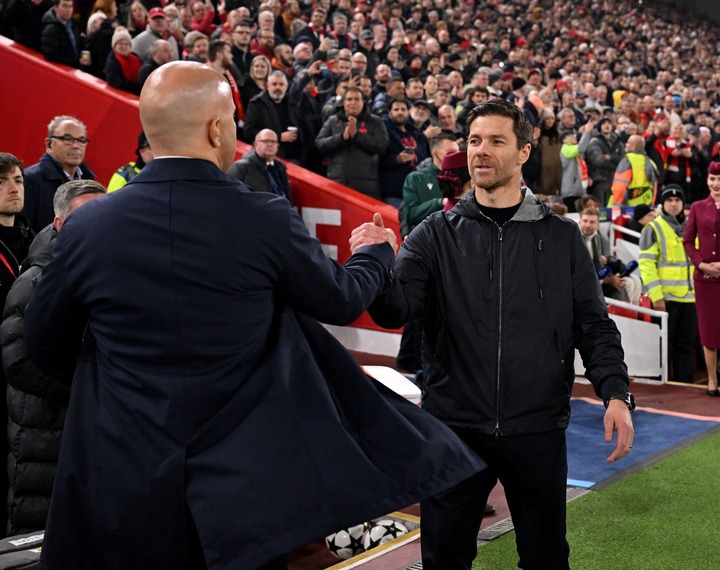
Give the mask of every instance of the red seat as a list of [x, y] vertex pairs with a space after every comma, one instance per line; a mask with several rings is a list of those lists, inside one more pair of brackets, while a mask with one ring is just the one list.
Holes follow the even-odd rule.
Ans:
[[[627, 214], [626, 214], [622, 214], [613, 220], [613, 224], [624, 227], [627, 227], [628, 223], [633, 217]], [[624, 234], [618, 230], [614, 230], [614, 241], [618, 239], [625, 239]]]
[[[649, 309], [652, 309], [652, 302], [647, 294], [641, 294], [639, 300], [639, 306]], [[638, 319], [647, 322], [651, 322], [651, 316], [647, 314], [642, 313], [638, 313]]]
[[632, 319], [637, 319], [639, 314], [635, 311], [621, 307], [613, 305], [608, 305], [608, 313], [613, 315], [620, 316]]

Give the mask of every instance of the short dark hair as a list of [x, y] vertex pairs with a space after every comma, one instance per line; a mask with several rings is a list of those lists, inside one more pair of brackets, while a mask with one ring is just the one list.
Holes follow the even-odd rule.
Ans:
[[15, 167], [20, 168], [22, 173], [22, 161], [12, 154], [0, 152], [0, 174], [6, 174], [12, 171]]
[[101, 184], [93, 180], [80, 179], [67, 182], [59, 186], [53, 198], [53, 204], [54, 214], [64, 220], [70, 213], [70, 202], [75, 198], [87, 194], [106, 194], [108, 190]]
[[208, 60], [212, 63], [215, 59], [217, 54], [223, 51], [225, 47], [230, 45], [229, 43], [223, 40], [219, 39], [215, 39], [209, 43], [208, 52]]
[[410, 108], [410, 103], [407, 98], [402, 97], [398, 97], [390, 100], [388, 109], [392, 109], [393, 105], [397, 103], [403, 104], [405, 105], [407, 110], [411, 109]]
[[456, 137], [453, 133], [445, 132], [441, 132], [430, 140], [430, 150], [432, 151], [443, 143], [443, 141], [450, 141], [454, 142], [458, 139]]
[[533, 127], [523, 110], [513, 103], [503, 99], [492, 99], [481, 103], [472, 109], [469, 114], [466, 123], [466, 129], [469, 131], [471, 125], [476, 118], [487, 116], [502, 116], [513, 120], [514, 130], [517, 140], [517, 145], [518, 149], [522, 149], [526, 145], [532, 144], [533, 136]]

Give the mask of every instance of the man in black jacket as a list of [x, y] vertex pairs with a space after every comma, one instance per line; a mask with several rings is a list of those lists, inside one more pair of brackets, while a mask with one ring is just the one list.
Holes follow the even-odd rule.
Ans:
[[41, 373], [27, 358], [24, 340], [24, 314], [42, 270], [50, 259], [58, 232], [69, 214], [81, 205], [104, 194], [106, 189], [96, 181], [77, 180], [62, 184], [54, 196], [55, 220], [39, 233], [30, 246], [25, 270], [13, 285], [8, 295], [0, 331], [4, 368], [7, 377], [8, 437], [11, 445], [7, 458], [7, 474], [9, 478], [8, 509], [8, 527], [10, 535], [43, 530], [45, 526], [59, 452], [64, 420], [70, 393], [69, 387]]
[[72, 0], [53, 0], [53, 7], [45, 13], [42, 19], [43, 28], [41, 36], [41, 45], [42, 53], [48, 61], [64, 64], [76, 68], [80, 67], [80, 56], [83, 49], [82, 37], [78, 28], [72, 17], [74, 8]]
[[266, 90], [252, 98], [246, 110], [244, 132], [247, 141], [254, 140], [258, 133], [264, 128], [271, 128], [277, 135], [280, 142], [279, 156], [302, 166], [305, 158], [304, 138], [303, 131], [299, 128], [302, 121], [296, 105], [296, 101], [291, 101], [288, 92], [288, 78], [282, 71], [276, 70], [269, 75]]
[[[24, 179], [20, 160], [13, 155], [6, 153], [0, 153], [0, 306], [4, 306], [6, 298], [11, 286], [20, 273], [21, 264], [27, 255], [29, 247], [35, 235], [26, 219], [20, 215], [24, 201]], [[0, 512], [1, 520], [6, 520], [8, 482], [6, 469], [0, 469]], [[8, 448], [8, 438], [2, 437], [0, 441], [0, 457], [6, 457]], [[0, 421], [7, 417], [6, 401], [3, 397], [0, 401]], [[4, 384], [5, 376], [4, 371], [0, 369], [0, 379]], [[0, 526], [0, 536], [5, 536], [5, 529]]]
[[576, 223], [554, 214], [526, 188], [521, 188], [521, 166], [529, 156], [533, 129], [522, 109], [505, 100], [493, 100], [481, 104], [469, 114], [468, 165], [474, 190], [450, 211], [433, 213], [405, 239], [397, 260], [394, 284], [371, 306], [370, 313], [379, 325], [395, 329], [419, 313], [425, 314], [423, 368], [426, 376], [422, 407], [453, 428], [486, 462], [489, 468], [452, 489], [421, 503], [423, 566], [426, 570], [469, 569], [476, 553], [476, 541], [485, 502], [498, 479], [503, 485], [515, 526], [520, 565], [525, 570], [569, 569], [565, 518], [567, 463], [565, 432], [569, 418], [571, 389], [574, 378], [574, 350], [577, 346], [597, 395], [606, 402], [605, 441], [609, 443], [617, 430], [617, 443], [607, 460], [611, 463], [627, 454], [632, 446], [633, 432], [630, 410], [633, 406], [619, 333], [608, 317], [595, 274]]
[[53, 197], [58, 187], [66, 181], [80, 179], [95, 179], [95, 174], [84, 161], [88, 143], [86, 126], [76, 117], [61, 115], [53, 118], [48, 126], [48, 134], [45, 140], [46, 152], [37, 163], [27, 168], [25, 172], [25, 197], [23, 213], [27, 218], [35, 232], [39, 232], [48, 224], [53, 221]]
[[276, 133], [270, 129], [263, 129], [256, 135], [252, 150], [244, 155], [242, 159], [234, 163], [228, 171], [228, 175], [238, 178], [255, 191], [272, 193], [286, 198], [291, 202], [290, 185], [285, 165], [277, 159], [277, 154], [279, 143]]

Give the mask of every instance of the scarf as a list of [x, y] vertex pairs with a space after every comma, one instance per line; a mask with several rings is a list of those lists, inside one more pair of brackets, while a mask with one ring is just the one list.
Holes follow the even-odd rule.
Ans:
[[124, 56], [118, 53], [114, 53], [114, 56], [120, 65], [122, 70], [123, 76], [129, 81], [138, 84], [138, 73], [142, 63], [140, 59], [133, 53]]

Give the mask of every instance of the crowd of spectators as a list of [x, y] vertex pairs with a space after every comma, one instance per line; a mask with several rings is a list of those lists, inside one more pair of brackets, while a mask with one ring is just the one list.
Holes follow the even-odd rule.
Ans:
[[[83, 69], [126, 91], [138, 93], [146, 76], [159, 65], [181, 58], [215, 65], [231, 81], [238, 106], [238, 138], [252, 144], [260, 130], [270, 127], [280, 138], [278, 155], [396, 206], [402, 198], [402, 180], [427, 158], [431, 140], [441, 133], [454, 135], [463, 149], [463, 120], [471, 108], [488, 97], [504, 97], [523, 107], [536, 129], [531, 157], [523, 169], [524, 181], [537, 193], [561, 198], [571, 210], [576, 197], [589, 191], [604, 207], [612, 195], [612, 181], [630, 135], [642, 135], [647, 153], [657, 167], [660, 189], [666, 181], [681, 185], [690, 203], [707, 195], [706, 170], [720, 137], [720, 64], [715, 56], [720, 41], [712, 23], [653, 1], [489, 0], [466, 2], [446, 0], [323, 0], [311, 3], [275, 0], [180, 0], [167, 4], [158, 0], [81, 0], [10, 0], [3, 8], [0, 31], [55, 61]], [[348, 88], [353, 102], [360, 93], [361, 105], [345, 101]]]

